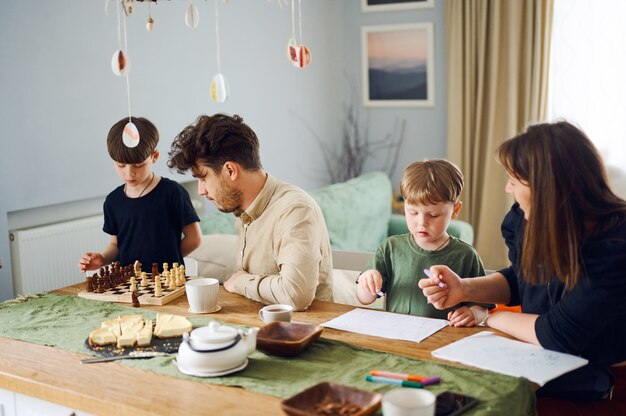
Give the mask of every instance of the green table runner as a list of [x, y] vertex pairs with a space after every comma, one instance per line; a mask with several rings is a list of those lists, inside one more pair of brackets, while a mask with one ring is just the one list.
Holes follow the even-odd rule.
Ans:
[[[249, 355], [249, 365], [242, 371], [228, 376], [212, 378], [198, 378], [185, 375], [179, 372], [173, 362], [174, 356], [159, 357], [143, 360], [120, 360], [122, 364], [171, 376], [206, 383], [243, 387], [249, 390], [282, 398], [286, 398], [322, 381], [330, 381], [366, 390], [384, 392], [395, 386], [363, 381], [365, 376], [373, 368], [384, 370], [442, 377], [442, 383], [427, 388], [437, 394], [446, 390], [462, 392], [480, 399], [480, 404], [467, 414], [486, 415], [532, 415], [535, 411], [535, 398], [530, 382], [522, 378], [516, 378], [490, 372], [452, 366], [431, 361], [424, 361], [358, 347], [341, 342], [321, 338], [308, 350], [296, 357], [288, 358], [269, 356], [257, 351]], [[83, 346], [89, 332], [98, 327], [102, 321], [124, 314], [140, 313], [146, 319], [155, 319], [155, 311], [127, 307], [107, 302], [93, 301], [74, 296], [44, 294], [24, 301], [10, 301], [0, 304], [0, 336], [56, 347], [64, 350], [88, 354], [93, 353]], [[206, 325], [212, 318], [190, 317], [193, 327]]]

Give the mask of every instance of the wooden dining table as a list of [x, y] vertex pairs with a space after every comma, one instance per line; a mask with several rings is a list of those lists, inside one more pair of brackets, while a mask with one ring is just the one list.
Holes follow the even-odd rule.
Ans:
[[[96, 364], [82, 364], [80, 360], [87, 355], [62, 350], [54, 347], [41, 345], [0, 337], [0, 388], [93, 414], [120, 415], [235, 415], [250, 414], [263, 415], [282, 414], [280, 405], [281, 399], [239, 388], [201, 383], [172, 377], [134, 368], [115, 362]], [[437, 360], [430, 355], [433, 350], [483, 330], [483, 328], [458, 328], [446, 327], [419, 343], [381, 338], [325, 328], [322, 337], [372, 349], [424, 360]], [[263, 322], [259, 319], [258, 312], [264, 305], [226, 291], [221, 286], [218, 301], [221, 308], [220, 312], [209, 315], [224, 322], [249, 326], [262, 326]], [[315, 300], [306, 311], [294, 313], [292, 321], [321, 324], [355, 308], [351, 306]], [[140, 306], [144, 309], [186, 316], [196, 316], [189, 313], [187, 298], [183, 296], [163, 306]], [[56, 290], [52, 293], [70, 296], [75, 296], [86, 287], [81, 283]]]

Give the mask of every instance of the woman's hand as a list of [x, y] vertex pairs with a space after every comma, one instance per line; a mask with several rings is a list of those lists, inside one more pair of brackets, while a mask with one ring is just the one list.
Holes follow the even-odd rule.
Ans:
[[95, 253], [89, 252], [84, 254], [79, 261], [78, 266], [82, 273], [84, 273], [88, 270], [94, 270], [99, 268], [103, 266], [104, 262], [104, 256], [100, 253]]
[[465, 294], [463, 288], [463, 280], [455, 273], [446, 266], [433, 266], [429, 269], [433, 277], [419, 280], [418, 285], [421, 288], [429, 303], [438, 309], [444, 309], [452, 307], [465, 300]]

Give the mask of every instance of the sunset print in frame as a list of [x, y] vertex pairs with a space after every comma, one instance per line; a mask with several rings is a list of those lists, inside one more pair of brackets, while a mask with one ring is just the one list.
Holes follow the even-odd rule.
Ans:
[[434, 56], [433, 23], [421, 23], [362, 27], [362, 41], [363, 93], [365, 106], [384, 106], [391, 107], [420, 106], [434, 106]]

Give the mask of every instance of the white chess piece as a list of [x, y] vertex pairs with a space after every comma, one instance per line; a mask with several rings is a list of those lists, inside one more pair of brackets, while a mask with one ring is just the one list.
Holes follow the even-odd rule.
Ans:
[[137, 291], [136, 280], [137, 279], [133, 276], [131, 276], [130, 280], [131, 284], [130, 288], [130, 292]]
[[156, 275], [158, 276], [155, 276], [155, 290], [154, 295], [157, 297], [163, 296], [161, 281], [160, 276]]
[[141, 272], [141, 284], [140, 282], [141, 287], [146, 287], [148, 286], [147, 273], [145, 272]]

